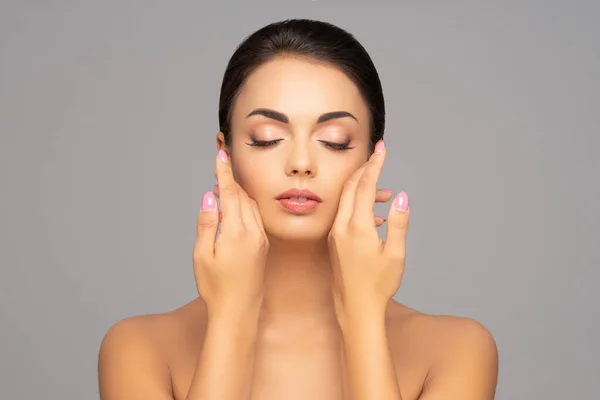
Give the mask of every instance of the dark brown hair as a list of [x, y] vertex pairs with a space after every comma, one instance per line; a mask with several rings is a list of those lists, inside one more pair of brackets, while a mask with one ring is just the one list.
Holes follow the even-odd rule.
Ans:
[[251, 34], [235, 50], [225, 70], [221, 88], [219, 104], [219, 128], [224, 135], [226, 144], [231, 145], [231, 114], [238, 93], [248, 77], [255, 69], [279, 55], [287, 55], [305, 57], [330, 64], [341, 70], [355, 83], [368, 106], [370, 117], [370, 136], [371, 152], [377, 141], [383, 138], [385, 123], [385, 107], [383, 93], [378, 73], [369, 55], [362, 45], [348, 32], [330, 23], [306, 19], [291, 19], [270, 24]]

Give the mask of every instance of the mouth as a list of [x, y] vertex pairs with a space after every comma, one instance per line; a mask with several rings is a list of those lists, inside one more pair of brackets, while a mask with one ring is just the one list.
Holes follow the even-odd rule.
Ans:
[[305, 214], [314, 211], [318, 205], [323, 201], [319, 196], [307, 189], [299, 189], [293, 188], [282, 193], [275, 198], [284, 209], [295, 214]]

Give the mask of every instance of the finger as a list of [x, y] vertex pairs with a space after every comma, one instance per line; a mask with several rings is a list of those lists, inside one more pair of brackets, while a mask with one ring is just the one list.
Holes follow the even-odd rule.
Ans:
[[406, 253], [406, 236], [408, 227], [409, 215], [408, 195], [404, 192], [402, 192], [397, 195], [392, 204], [388, 213], [387, 226], [386, 242], [384, 250], [390, 256], [396, 259], [404, 260]]
[[217, 203], [213, 193], [209, 192], [206, 192], [203, 198], [197, 221], [197, 233], [196, 242], [194, 246], [194, 259], [199, 256], [206, 257], [214, 254], [214, 246], [219, 220]]
[[243, 226], [250, 229], [255, 227], [258, 225], [252, 203], [253, 201], [247, 194], [244, 190], [240, 188], [239, 191], [240, 204], [241, 216]]
[[213, 187], [213, 192], [218, 199], [219, 197], [219, 185], [217, 184], [216, 183]]
[[[354, 206], [354, 200], [355, 196], [352, 194], [356, 191], [356, 186], [366, 167], [367, 167], [367, 163], [365, 163], [349, 178], [344, 187], [340, 200], [340, 204], [338, 208], [338, 220], [344, 219], [349, 220], [352, 214]], [[382, 203], [389, 201], [392, 197], [392, 191], [388, 189], [376, 189], [375, 202]]]
[[375, 226], [378, 227], [382, 225], [387, 221], [387, 219], [379, 216], [375, 216], [374, 221], [375, 219]]
[[350, 219], [352, 215], [354, 204], [354, 197], [355, 190], [357, 183], [360, 178], [366, 167], [366, 162], [354, 172], [349, 179], [345, 182], [340, 198], [338, 209], [335, 220], [335, 223], [346, 224]]
[[253, 212], [255, 217], [255, 220], [260, 230], [264, 233], [265, 233], [264, 227], [261, 214], [257, 203], [252, 199], [250, 199], [252, 207]]
[[234, 227], [232, 224], [240, 224], [242, 220], [241, 217], [241, 211], [239, 197], [238, 185], [235, 181], [227, 153], [221, 149], [218, 153], [216, 160], [216, 175], [218, 183], [220, 206], [222, 214], [221, 221], [222, 219], [221, 232], [223, 233]]
[[375, 202], [382, 203], [384, 203], [388, 201], [392, 198], [392, 191], [388, 189], [378, 189], [376, 192]]
[[373, 207], [376, 199], [376, 186], [382, 169], [386, 154], [385, 146], [383, 141], [379, 141], [375, 147], [375, 151], [371, 156], [362, 175], [356, 184], [354, 205], [352, 217], [359, 224], [366, 224], [374, 219]]
[[[248, 218], [249, 224], [251, 220], [264, 234], [264, 228], [261, 215], [258, 206], [257, 202], [252, 198], [240, 187], [240, 191], [244, 194], [242, 202], [245, 209], [246, 214], [244, 215]], [[218, 190], [218, 185], [215, 185], [217, 190]]]

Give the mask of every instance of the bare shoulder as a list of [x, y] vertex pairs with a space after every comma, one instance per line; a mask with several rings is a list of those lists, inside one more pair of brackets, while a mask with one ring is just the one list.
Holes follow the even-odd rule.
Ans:
[[178, 335], [180, 340], [185, 333], [194, 334], [203, 328], [205, 321], [206, 309], [203, 302], [198, 298], [170, 312], [140, 315], [124, 318], [110, 327], [105, 335], [101, 345], [101, 356], [103, 350], [109, 350], [114, 346], [119, 346], [126, 344], [152, 351], [158, 357], [166, 359], [165, 348]]
[[[424, 381], [423, 399], [452, 398], [453, 393], [465, 399], [474, 398], [483, 399], [492, 398], [496, 386], [498, 367], [498, 351], [495, 339], [489, 329], [477, 320], [458, 316], [425, 314], [395, 302], [388, 308], [391, 348], [403, 349], [405, 343], [410, 343], [412, 348], [418, 349], [418, 357], [426, 363], [427, 372]], [[466, 383], [459, 377], [470, 377], [470, 382]]]
[[457, 316], [427, 314], [413, 309], [394, 301], [388, 306], [388, 318], [391, 331], [398, 334], [391, 337], [400, 340], [409, 336], [419, 337], [428, 347], [433, 346], [441, 350], [456, 346], [483, 346], [496, 352], [496, 343], [489, 329], [475, 319]]
[[144, 398], [145, 393], [152, 394], [149, 398], [172, 399], [171, 379], [169, 368], [170, 346], [181, 337], [181, 332], [188, 332], [194, 325], [198, 326], [198, 319], [194, 320], [189, 319], [190, 311], [199, 307], [198, 302], [192, 302], [180, 308], [168, 313], [140, 315], [122, 319], [109, 328], [101, 342], [98, 358], [98, 371], [99, 387], [101, 399], [107, 399]]

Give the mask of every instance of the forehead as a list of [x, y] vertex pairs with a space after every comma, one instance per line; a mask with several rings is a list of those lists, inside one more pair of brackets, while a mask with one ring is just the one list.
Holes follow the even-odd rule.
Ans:
[[257, 108], [267, 108], [277, 110], [289, 116], [290, 122], [306, 120], [313, 122], [321, 114], [333, 111], [348, 111], [357, 117], [360, 125], [368, 126], [368, 113], [367, 106], [359, 92], [358, 88], [342, 71], [328, 64], [306, 59], [287, 57], [279, 57], [262, 65], [251, 74], [241, 89], [236, 102], [233, 114], [233, 119], [244, 118], [248, 113]]

